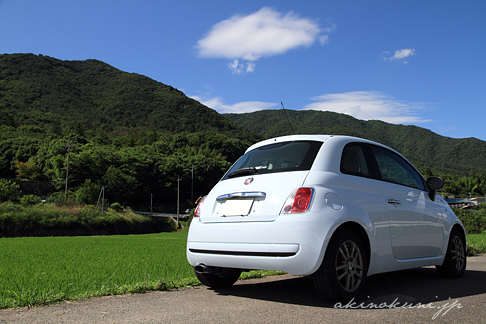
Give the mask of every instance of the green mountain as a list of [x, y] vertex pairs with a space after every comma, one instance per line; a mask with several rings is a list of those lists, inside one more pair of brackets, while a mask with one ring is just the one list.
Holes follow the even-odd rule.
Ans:
[[[328, 112], [269, 110], [246, 114], [232, 114], [222, 115], [185, 95], [177, 89], [138, 74], [124, 72], [97, 60], [75, 61], [64, 61], [40, 55], [26, 54], [2, 54], [0, 58], [0, 186], [5, 187], [7, 179], [17, 182], [24, 194], [50, 195], [52, 200], [67, 199], [83, 203], [95, 205], [103, 186], [108, 200], [142, 210], [150, 210], [153, 199], [154, 211], [175, 213], [178, 194], [180, 188], [181, 211], [192, 206], [197, 197], [205, 195], [248, 146], [264, 138], [291, 134], [290, 122], [296, 134], [346, 134], [370, 139], [387, 145], [401, 152], [429, 176], [431, 172], [448, 175], [446, 192], [463, 195], [471, 192], [480, 195], [486, 194], [486, 143], [476, 139], [453, 139], [440, 136], [428, 130], [413, 126], [393, 125], [378, 121], [361, 121], [346, 115]], [[470, 174], [470, 178], [459, 177]]]
[[66, 183], [68, 199], [95, 205], [101, 188], [105, 187], [107, 200], [149, 211], [153, 197], [154, 211], [175, 212], [175, 204], [179, 186], [182, 211], [193, 206], [194, 199], [207, 193], [245, 149], [260, 138], [244, 128], [237, 126], [215, 111], [186, 96], [179, 90], [141, 75], [124, 72], [97, 60], [75, 61], [64, 61], [40, 55], [26, 54], [2, 54], [0, 58], [0, 178], [15, 180], [24, 194], [51, 195], [51, 199], [65, 199]]
[[227, 118], [238, 125], [245, 127], [251, 131], [265, 138], [292, 134], [292, 128], [296, 134], [319, 134], [350, 135], [373, 140], [391, 147], [400, 152], [421, 170], [428, 168], [437, 173], [467, 175], [473, 171], [479, 174], [486, 169], [486, 142], [475, 138], [455, 139], [441, 136], [427, 129], [415, 126], [397, 125], [375, 120], [367, 121], [359, 120], [348, 115], [329, 112], [307, 110], [303, 111], [283, 110], [265, 110], [251, 113], [239, 114], [224, 114]]
[[88, 130], [97, 128], [107, 130], [141, 127], [147, 130], [170, 133], [206, 131], [214, 131], [242, 138], [252, 138], [252, 134], [230, 122], [215, 111], [186, 96], [179, 90], [139, 74], [124, 72], [98, 60], [74, 61], [64, 61], [42, 55], [24, 54], [2, 54], [0, 58], [0, 117], [0, 124], [15, 126], [22, 125], [35, 125], [40, 127], [58, 125], [65, 131], [76, 129]]

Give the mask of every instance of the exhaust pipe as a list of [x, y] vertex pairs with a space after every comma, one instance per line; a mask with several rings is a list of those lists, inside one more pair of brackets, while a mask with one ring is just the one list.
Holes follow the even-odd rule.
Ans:
[[199, 274], [208, 274], [213, 273], [213, 269], [211, 267], [207, 266], [206, 265], [201, 263], [194, 267], [195, 272]]

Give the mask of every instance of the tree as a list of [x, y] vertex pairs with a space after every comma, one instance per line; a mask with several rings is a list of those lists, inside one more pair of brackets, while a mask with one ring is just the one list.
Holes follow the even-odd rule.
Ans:
[[18, 199], [18, 195], [21, 193], [19, 185], [16, 183], [6, 179], [0, 179], [0, 202], [8, 201], [9, 200], [13, 201]]
[[106, 187], [115, 195], [120, 195], [124, 196], [133, 192], [134, 189], [138, 187], [138, 182], [136, 178], [124, 172], [118, 168], [112, 165], [108, 169], [102, 179], [103, 183], [105, 183]]
[[76, 201], [81, 204], [93, 204], [97, 201], [100, 187], [94, 183], [92, 183], [91, 179], [86, 179], [83, 185], [79, 187], [76, 191]]
[[10, 114], [2, 109], [0, 109], [0, 125], [4, 125], [14, 127], [16, 126], [14, 120]]
[[430, 168], [428, 167], [427, 167], [424, 172], [423, 175], [425, 178], [426, 179], [427, 179], [433, 176], [433, 174]]
[[0, 176], [4, 176], [4, 174], [8, 174], [9, 170], [7, 162], [5, 158], [0, 156]]
[[32, 180], [38, 180], [42, 175], [42, 171], [40, 167], [34, 163], [30, 161], [26, 162], [22, 162], [16, 161], [15, 163], [16, 171], [18, 175], [20, 178], [24, 178]]
[[65, 164], [64, 166], [65, 158], [60, 155], [56, 155], [51, 157], [46, 161], [46, 165], [45, 170], [46, 170], [46, 174], [49, 178], [52, 185], [57, 189], [61, 189], [65, 185], [66, 169]]
[[158, 138], [157, 139], [157, 135], [156, 131], [154, 131], [148, 135], [147, 144], [151, 145], [152, 144], [156, 142]]
[[84, 128], [83, 124], [79, 121], [78, 121], [75, 126], [75, 130], [74, 128], [76, 134], [82, 136], [84, 136]]
[[51, 131], [52, 133], [57, 135], [60, 136], [62, 135], [62, 129], [59, 123], [52, 123], [51, 126]]

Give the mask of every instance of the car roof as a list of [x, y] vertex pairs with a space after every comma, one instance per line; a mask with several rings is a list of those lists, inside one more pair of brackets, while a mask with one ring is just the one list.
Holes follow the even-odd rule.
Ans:
[[382, 144], [365, 139], [356, 137], [341, 135], [287, 135], [289, 136], [284, 136], [272, 138], [256, 143], [252, 145], [247, 149], [245, 153], [255, 149], [259, 147], [271, 144], [280, 142], [297, 141], [303, 141], [308, 140], [325, 142], [331, 138], [352, 142], [364, 142], [373, 144], [385, 147], [391, 149]]
[[[280, 142], [299, 141], [319, 141], [323, 142], [329, 141], [329, 145], [332, 141], [331, 147], [344, 147], [347, 143], [354, 142], [361, 142], [383, 147], [384, 148], [394, 152], [409, 162], [412, 167], [418, 171], [414, 165], [410, 162], [399, 152], [383, 144], [366, 139], [351, 136], [341, 135], [290, 135], [288, 136], [284, 136], [272, 138], [256, 143], [251, 146], [247, 149], [245, 153], [255, 149], [259, 147], [271, 144]], [[326, 165], [330, 166], [335, 165], [339, 165], [337, 161], [332, 162], [330, 161], [326, 161], [332, 163], [323, 163], [322, 166]], [[333, 155], [326, 158], [328, 159], [333, 158], [339, 158]]]
[[246, 151], [247, 152], [259, 147], [275, 143], [281, 142], [309, 140], [325, 142], [328, 139], [334, 135], [290, 135], [288, 136], [284, 136], [272, 138], [256, 143], [250, 146]]

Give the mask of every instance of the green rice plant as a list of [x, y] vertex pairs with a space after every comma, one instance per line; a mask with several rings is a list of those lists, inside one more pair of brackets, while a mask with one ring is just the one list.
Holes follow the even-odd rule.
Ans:
[[474, 255], [480, 253], [486, 253], [486, 234], [468, 234], [467, 237], [467, 249], [468, 255]]
[[190, 266], [185, 259], [186, 234], [182, 232], [143, 235], [102, 236], [0, 238], [0, 245], [0, 308], [40, 305], [59, 301], [97, 296], [141, 291], [195, 284], [197, 281]]

